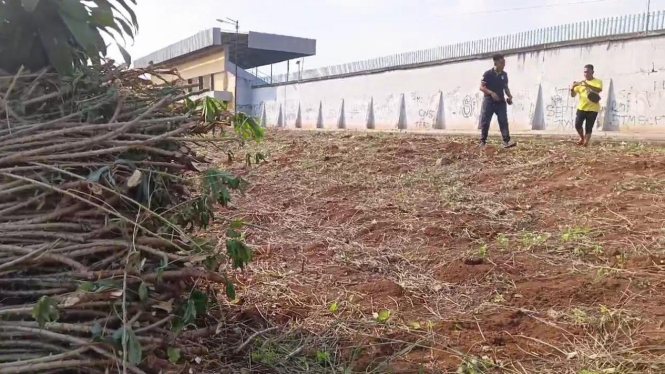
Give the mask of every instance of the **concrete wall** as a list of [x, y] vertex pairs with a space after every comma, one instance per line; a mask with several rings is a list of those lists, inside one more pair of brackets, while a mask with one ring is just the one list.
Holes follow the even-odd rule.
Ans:
[[[252, 89], [251, 100], [245, 97], [239, 108], [264, 121], [265, 125], [292, 128], [402, 129], [413, 130], [443, 129], [447, 130], [476, 131], [478, 127], [482, 95], [478, 90], [482, 73], [492, 67], [492, 60], [485, 55], [429, 66], [363, 74], [256, 88]], [[597, 126], [599, 130], [646, 133], [650, 132], [665, 133], [665, 35], [644, 37], [633, 37], [616, 40], [597, 40], [565, 45], [538, 47], [506, 55], [510, 86], [516, 102], [509, 109], [509, 119], [512, 131], [525, 131], [542, 130], [555, 133], [574, 133], [574, 121], [577, 99], [569, 96], [569, 87], [573, 81], [583, 79], [583, 65], [590, 63], [596, 65], [596, 76], [603, 80], [602, 107]]]

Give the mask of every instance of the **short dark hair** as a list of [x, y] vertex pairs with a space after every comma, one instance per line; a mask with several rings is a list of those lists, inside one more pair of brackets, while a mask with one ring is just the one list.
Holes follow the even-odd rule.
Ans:
[[504, 55], [500, 54], [495, 54], [494, 56], [493, 54], [493, 58], [492, 56], [494, 62], [496, 62], [502, 59], [504, 59]]
[[584, 66], [584, 68], [589, 69], [593, 71], [594, 71], [594, 66], [592, 64], [588, 64]]

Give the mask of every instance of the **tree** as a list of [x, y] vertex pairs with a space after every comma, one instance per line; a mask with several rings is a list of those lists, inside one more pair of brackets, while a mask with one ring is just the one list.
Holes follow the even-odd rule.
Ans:
[[76, 67], [87, 65], [89, 61], [96, 63], [107, 54], [107, 46], [102, 36], [102, 32], [115, 40], [127, 63], [130, 63], [130, 56], [117, 41], [118, 36], [125, 42], [125, 35], [133, 40], [138, 28], [136, 16], [129, 3], [136, 4], [136, 0], [0, 0], [0, 65], [0, 69], [13, 74], [23, 66], [32, 72], [48, 66], [53, 66], [59, 74], [70, 75]]

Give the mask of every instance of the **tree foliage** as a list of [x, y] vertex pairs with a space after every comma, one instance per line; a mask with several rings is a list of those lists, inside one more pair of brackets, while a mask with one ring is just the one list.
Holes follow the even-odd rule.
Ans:
[[0, 69], [13, 74], [23, 66], [33, 72], [51, 65], [61, 74], [70, 75], [76, 67], [87, 65], [89, 61], [97, 64], [107, 53], [107, 46], [101, 35], [105, 34], [115, 40], [127, 63], [130, 63], [130, 56], [117, 41], [118, 36], [124, 41], [126, 36], [133, 40], [138, 28], [136, 16], [129, 3], [136, 4], [136, 0], [0, 0]]

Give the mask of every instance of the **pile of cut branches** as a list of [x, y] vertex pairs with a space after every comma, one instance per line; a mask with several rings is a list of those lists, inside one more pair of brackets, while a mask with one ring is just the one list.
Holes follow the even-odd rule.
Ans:
[[[231, 190], [243, 188], [244, 181], [225, 171], [203, 168], [207, 160], [193, 151], [193, 143], [214, 141], [219, 147], [232, 148], [248, 139], [261, 139], [263, 130], [248, 117], [228, 113], [222, 103], [209, 99], [192, 101], [182, 87], [153, 85], [142, 76], [147, 73], [158, 75], [172, 72], [122, 70], [110, 64], [82, 70], [67, 80], [48, 71], [0, 76], [0, 259], [0, 374], [75, 371], [101, 373], [116, 370], [138, 374], [172, 368], [193, 351], [187, 340], [201, 335], [201, 317], [206, 314], [207, 294], [198, 290], [205, 280], [225, 284], [228, 296], [234, 297], [233, 284], [218, 270], [227, 263], [240, 268], [252, 258], [238, 231], [243, 223], [231, 221], [225, 238], [210, 243], [192, 236], [198, 228], [206, 226], [213, 217], [214, 204], [228, 204]], [[216, 137], [207, 134], [218, 129]]]

